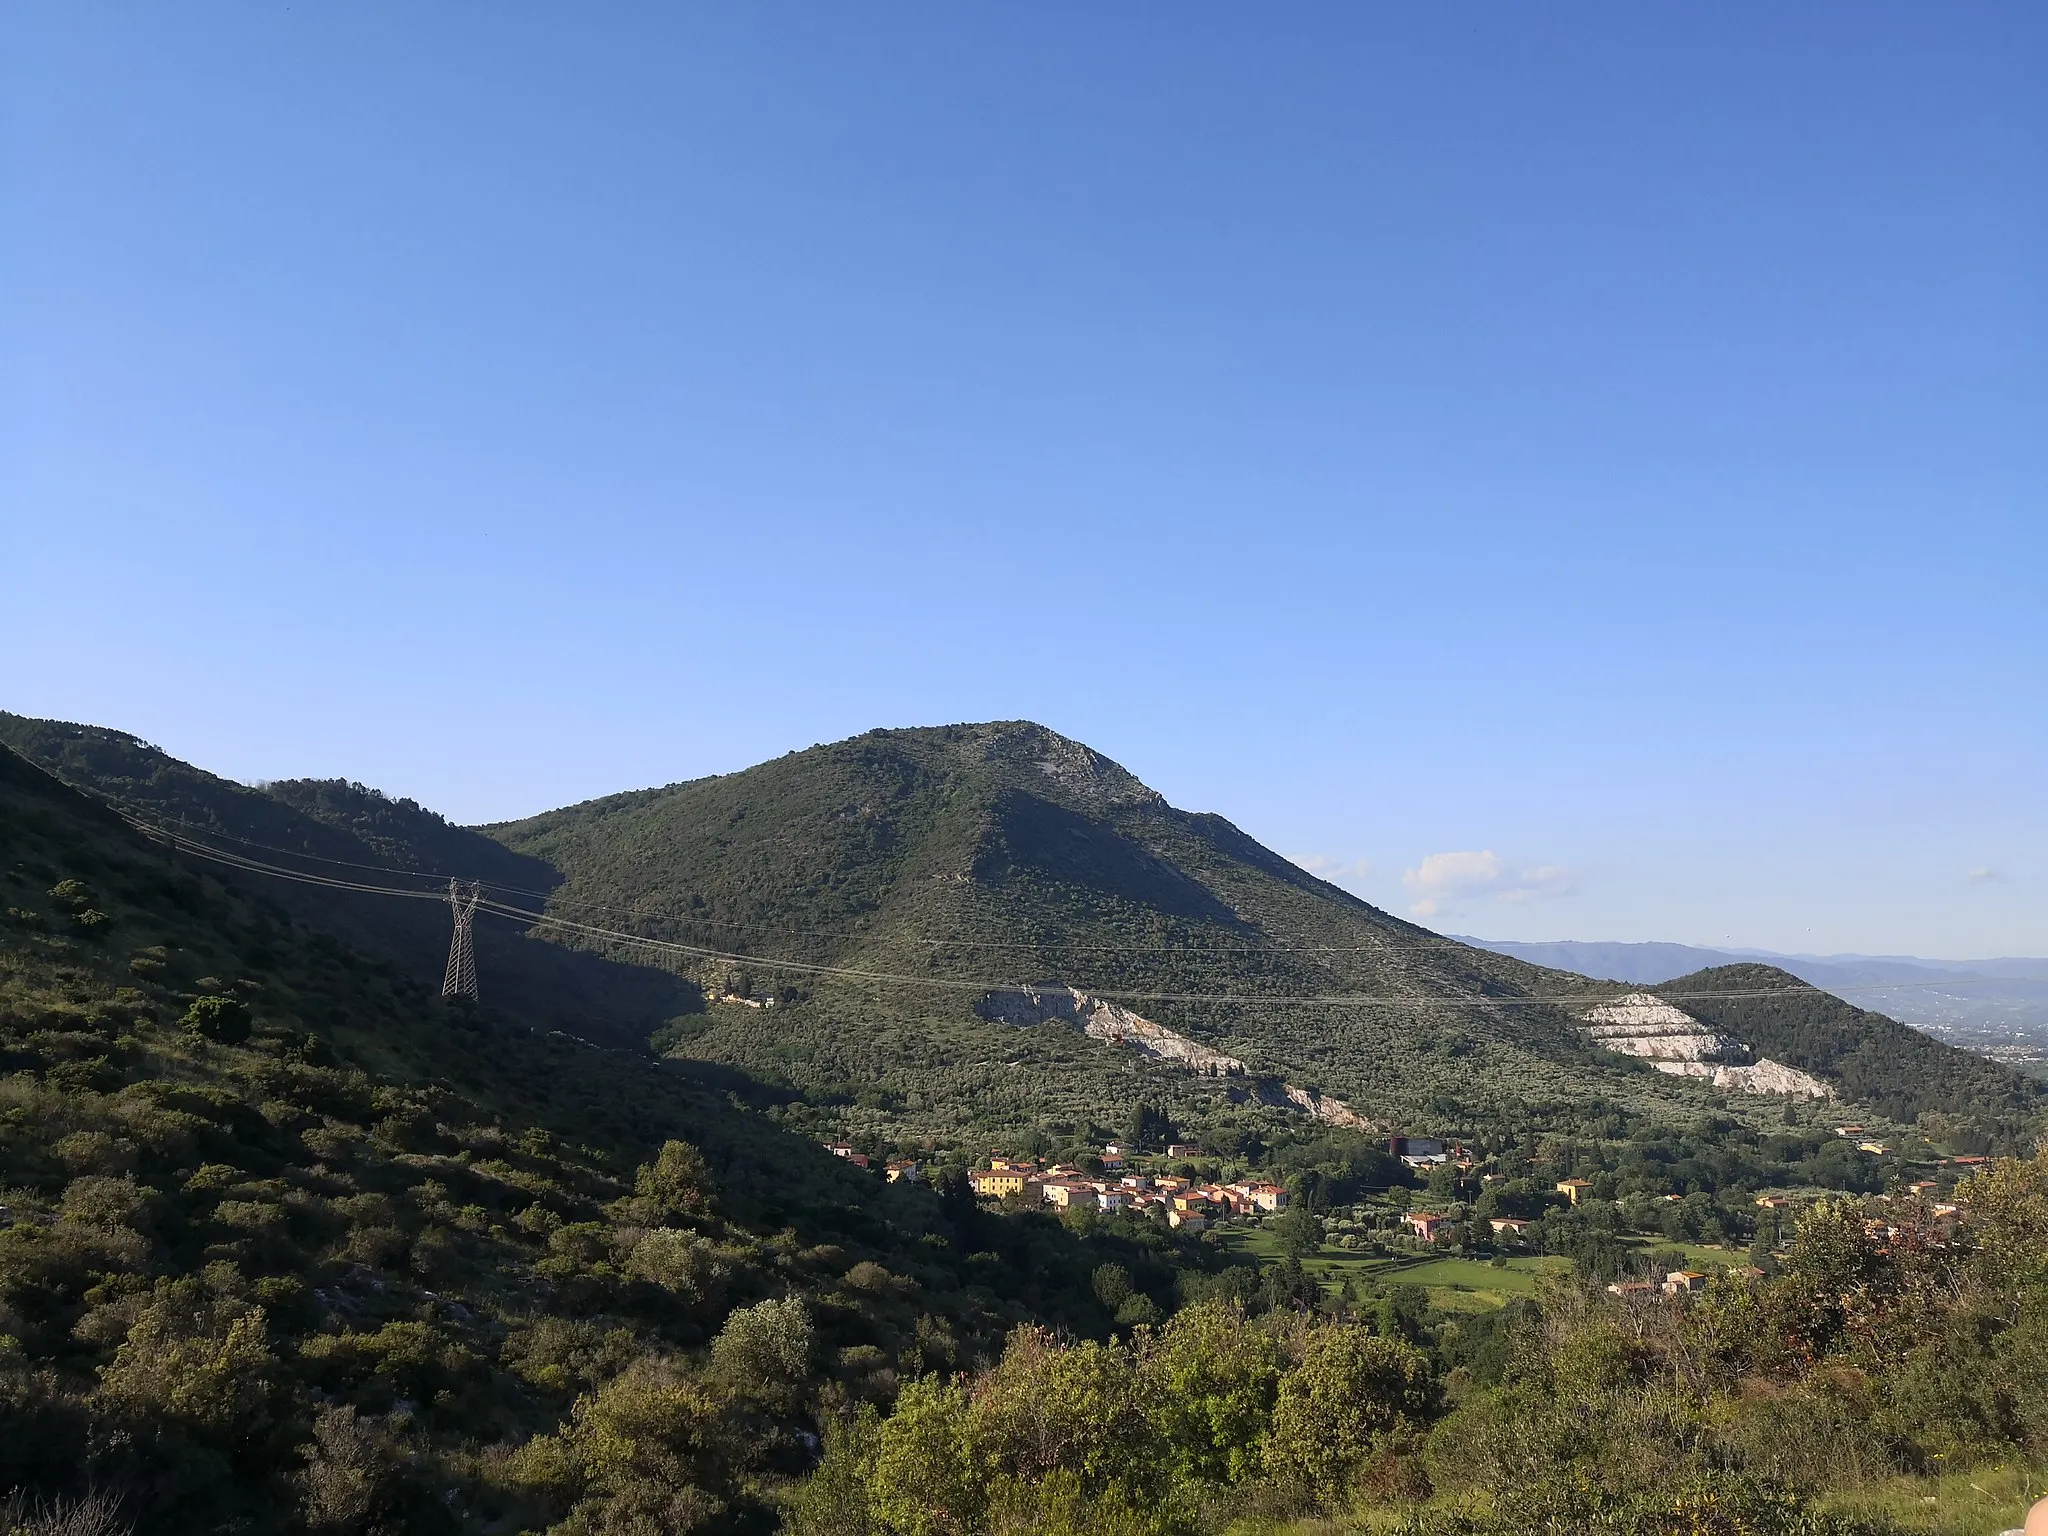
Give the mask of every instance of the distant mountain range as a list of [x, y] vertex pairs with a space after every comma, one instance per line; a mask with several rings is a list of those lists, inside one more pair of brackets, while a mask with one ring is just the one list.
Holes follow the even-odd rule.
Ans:
[[2007, 957], [1960, 961], [1893, 955], [1798, 955], [1751, 949], [1722, 950], [1660, 942], [1631, 943], [1575, 941], [1519, 942], [1460, 936], [1464, 942], [1537, 964], [1625, 982], [1653, 985], [1702, 968], [1764, 962], [1865, 1008], [1878, 1011], [1956, 1043], [1975, 1048], [2048, 1048], [2048, 958]]

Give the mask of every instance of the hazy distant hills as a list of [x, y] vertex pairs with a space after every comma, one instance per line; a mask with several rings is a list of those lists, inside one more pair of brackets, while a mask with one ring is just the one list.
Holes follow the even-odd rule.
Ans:
[[[413, 803], [342, 781], [307, 779], [249, 788], [190, 767], [119, 731], [0, 715], [0, 740], [72, 783], [275, 864], [431, 892], [450, 875], [483, 880], [557, 926], [479, 925], [479, 962], [486, 998], [529, 1022], [627, 1046], [648, 1040], [858, 1112], [948, 1135], [1019, 1125], [1117, 1125], [1144, 1098], [1201, 1120], [1309, 1113], [1343, 1124], [1349, 1111], [1381, 1124], [1467, 1125], [1516, 1113], [1516, 1106], [1600, 1098], [1682, 1118], [1717, 1102], [1713, 1090], [1590, 1046], [1576, 1017], [1614, 984], [1428, 932], [1312, 876], [1216, 815], [1179, 810], [1100, 753], [1028, 721], [870, 732], [725, 775], [619, 794], [496, 827], [462, 828]], [[1753, 1054], [1813, 1072], [1891, 1113], [2029, 1113], [2040, 1091], [2003, 1068], [1942, 1046], [1748, 959], [1699, 972], [1699, 952], [1666, 945], [1661, 975], [1682, 973], [1702, 1015]], [[447, 907], [250, 875], [266, 896], [433, 983], [446, 948]], [[1026, 987], [1038, 998], [1079, 998], [1025, 1015], [999, 999]], [[1575, 954], [1576, 964], [1633, 979], [1635, 970]]]
[[1968, 961], [1933, 960], [1907, 956], [1790, 955], [1750, 950], [1723, 951], [1672, 943], [1524, 942], [1464, 938], [1469, 943], [1538, 964], [1626, 982], [1655, 983], [1708, 967], [1764, 962], [1860, 1005], [1969, 1046], [1989, 1046], [2028, 1041], [2048, 1048], [2048, 958], [2011, 957]]

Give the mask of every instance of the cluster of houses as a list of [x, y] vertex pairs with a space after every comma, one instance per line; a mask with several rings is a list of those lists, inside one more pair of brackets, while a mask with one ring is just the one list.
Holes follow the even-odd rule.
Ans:
[[[1042, 1167], [1034, 1162], [992, 1157], [987, 1167], [970, 1170], [969, 1179], [977, 1195], [998, 1199], [1017, 1197], [1064, 1210], [1078, 1206], [1109, 1212], [1135, 1212], [1161, 1215], [1173, 1228], [1200, 1231], [1218, 1219], [1273, 1213], [1285, 1209], [1289, 1200], [1285, 1188], [1269, 1182], [1205, 1183], [1175, 1175], [1120, 1172], [1126, 1160], [1123, 1149], [1114, 1146], [1104, 1149], [1100, 1174], [1060, 1164]], [[1198, 1148], [1169, 1148], [1168, 1156], [1198, 1156]]]
[[[976, 1195], [997, 1200], [1019, 1197], [1063, 1210], [1079, 1205], [1109, 1212], [1134, 1211], [1161, 1215], [1174, 1228], [1200, 1231], [1219, 1219], [1272, 1213], [1286, 1209], [1289, 1197], [1282, 1186], [1267, 1182], [1204, 1183], [1183, 1176], [1122, 1172], [1129, 1159], [1124, 1148], [1112, 1144], [1101, 1153], [1099, 1173], [1059, 1164], [1043, 1166], [1034, 1161], [992, 1157], [986, 1167], [972, 1169], [967, 1176]], [[888, 1161], [882, 1167], [889, 1182], [922, 1182], [926, 1171], [914, 1160]], [[876, 1161], [849, 1142], [825, 1142], [825, 1150], [863, 1169], [873, 1169]], [[1191, 1144], [1173, 1144], [1166, 1152], [1170, 1160], [1201, 1158], [1201, 1148]]]

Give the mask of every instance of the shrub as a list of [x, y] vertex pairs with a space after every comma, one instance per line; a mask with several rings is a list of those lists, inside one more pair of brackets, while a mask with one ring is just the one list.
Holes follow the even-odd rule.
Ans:
[[148, 1210], [152, 1191], [142, 1190], [131, 1178], [88, 1175], [73, 1180], [66, 1188], [60, 1204], [60, 1212], [66, 1220], [98, 1227], [133, 1227], [142, 1221]]
[[723, 1279], [727, 1270], [712, 1244], [697, 1234], [677, 1229], [661, 1228], [650, 1231], [629, 1251], [623, 1268], [628, 1276], [658, 1286], [688, 1303], [706, 1299]]
[[224, 995], [203, 995], [194, 999], [181, 1019], [181, 1026], [188, 1033], [225, 1044], [239, 1044], [247, 1041], [252, 1033], [248, 1006], [236, 998]]
[[1416, 1349], [1353, 1325], [1321, 1329], [1312, 1336], [1301, 1360], [1280, 1382], [1264, 1452], [1265, 1463], [1275, 1476], [1322, 1504], [1333, 1502], [1390, 1431], [1422, 1421], [1430, 1407], [1430, 1384], [1426, 1360]]
[[643, 1357], [599, 1391], [581, 1396], [562, 1431], [534, 1438], [512, 1458], [514, 1479], [558, 1506], [569, 1505], [569, 1519], [556, 1529], [564, 1533], [688, 1532], [704, 1526], [725, 1508], [720, 1492], [736, 1454], [714, 1401], [674, 1360]]
[[767, 1300], [732, 1313], [713, 1343], [713, 1359], [719, 1371], [733, 1386], [753, 1390], [769, 1400], [790, 1400], [807, 1376], [815, 1332], [807, 1306], [799, 1297]]
[[639, 1168], [634, 1191], [645, 1206], [649, 1221], [664, 1222], [709, 1211], [712, 1201], [713, 1183], [709, 1168], [701, 1152], [687, 1142], [672, 1140], [665, 1143], [654, 1161]]
[[263, 1310], [230, 1300], [206, 1298], [197, 1280], [159, 1281], [153, 1297], [108, 1365], [102, 1369], [102, 1396], [121, 1413], [146, 1422], [167, 1421], [200, 1438], [231, 1445], [266, 1423], [279, 1362], [268, 1348]]

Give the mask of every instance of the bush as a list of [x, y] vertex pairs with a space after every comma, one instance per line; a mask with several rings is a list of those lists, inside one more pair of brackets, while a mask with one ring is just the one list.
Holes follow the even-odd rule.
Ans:
[[1326, 1328], [1313, 1335], [1301, 1360], [1280, 1382], [1263, 1459], [1274, 1476], [1320, 1504], [1332, 1503], [1393, 1430], [1422, 1422], [1432, 1405], [1427, 1362], [1415, 1348], [1350, 1325]]
[[707, 1212], [711, 1206], [714, 1182], [702, 1153], [685, 1141], [671, 1140], [665, 1143], [654, 1161], [641, 1167], [636, 1175], [635, 1193], [645, 1205], [647, 1218], [658, 1223]]
[[511, 1466], [516, 1480], [554, 1504], [569, 1506], [568, 1521], [554, 1529], [562, 1533], [688, 1532], [705, 1525], [726, 1507], [720, 1493], [737, 1456], [715, 1401], [676, 1361], [643, 1357], [606, 1386], [579, 1399], [562, 1431], [535, 1438], [517, 1453]]
[[224, 995], [202, 995], [193, 1000], [180, 1021], [183, 1029], [188, 1033], [224, 1044], [242, 1044], [251, 1037], [251, 1024], [248, 1006], [236, 998]]
[[807, 1306], [799, 1297], [767, 1300], [731, 1314], [713, 1344], [713, 1359], [721, 1375], [736, 1388], [752, 1391], [771, 1400], [788, 1400], [807, 1377], [815, 1332]]
[[279, 1363], [268, 1347], [264, 1311], [231, 1300], [206, 1298], [197, 1280], [159, 1281], [153, 1297], [102, 1374], [102, 1395], [118, 1410], [144, 1425], [175, 1424], [198, 1439], [233, 1445], [267, 1423]]

